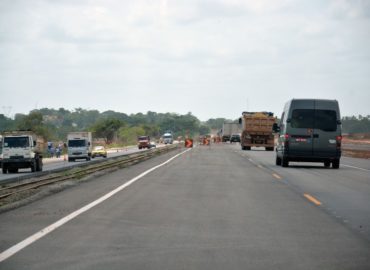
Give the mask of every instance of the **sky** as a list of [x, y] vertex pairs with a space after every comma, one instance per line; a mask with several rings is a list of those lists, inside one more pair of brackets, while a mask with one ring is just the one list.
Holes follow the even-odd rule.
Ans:
[[270, 0], [171, 0], [135, 0], [131, 1], [99, 0], [43, 0], [0, 0], [0, 112], [8, 116], [41, 108], [94, 109], [101, 111], [112, 110], [128, 114], [151, 111], [160, 113], [171, 112], [181, 114], [191, 113], [203, 121], [212, 118], [223, 117], [229, 119], [238, 119], [243, 111], [270, 111], [280, 116], [285, 102], [293, 98], [312, 98], [335, 99], [339, 101], [342, 116], [370, 115], [370, 1], [364, 0]]

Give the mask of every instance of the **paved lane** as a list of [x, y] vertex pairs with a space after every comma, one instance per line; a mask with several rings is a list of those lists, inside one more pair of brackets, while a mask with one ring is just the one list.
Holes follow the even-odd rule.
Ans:
[[[274, 177], [270, 171], [257, 166], [228, 145], [216, 145], [209, 147], [197, 147], [144, 177], [116, 195], [72, 220], [2, 263], [1, 269], [211, 269], [370, 269], [370, 242], [306, 199], [295, 189]], [[0, 243], [3, 250], [103, 194], [153, 166], [161, 163], [168, 158], [168, 154], [123, 170], [118, 171], [15, 210], [1, 215], [0, 234], [5, 237]], [[26, 217], [28, 225], [18, 223]]]
[[330, 168], [324, 168], [323, 163], [309, 163], [291, 162], [288, 168], [283, 168], [275, 165], [275, 153], [267, 152], [256, 148], [251, 151], [242, 151], [236, 146], [232, 146], [235, 150], [235, 152], [272, 171], [281, 177], [281, 181], [301, 193], [305, 192], [311, 194], [321, 202], [323, 207], [328, 213], [355, 230], [359, 231], [370, 240], [370, 160], [344, 157], [341, 160], [341, 167], [338, 171]]

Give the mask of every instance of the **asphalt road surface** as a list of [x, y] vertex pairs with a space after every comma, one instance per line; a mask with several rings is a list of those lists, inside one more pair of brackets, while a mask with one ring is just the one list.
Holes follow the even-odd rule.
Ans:
[[[224, 269], [370, 269], [370, 240], [369, 236], [370, 198], [369, 164], [367, 160], [343, 159], [340, 170], [326, 169], [320, 164], [294, 163], [288, 168], [274, 166], [274, 153], [262, 151], [240, 151], [240, 145], [227, 145], [198, 146], [163, 164], [170, 158], [184, 149], [168, 153], [116, 172], [95, 178], [22, 207], [0, 215], [0, 261], [0, 269]], [[104, 200], [95, 201], [105, 195]], [[114, 189], [116, 193], [108, 193]]]

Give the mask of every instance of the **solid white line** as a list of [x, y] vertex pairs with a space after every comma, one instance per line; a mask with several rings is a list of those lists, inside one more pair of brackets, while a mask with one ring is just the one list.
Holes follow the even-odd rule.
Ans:
[[369, 172], [370, 170], [368, 169], [366, 169], [362, 168], [349, 165], [342, 164], [342, 166], [346, 167], [353, 168], [360, 170]]
[[103, 196], [83, 207], [68, 215], [54, 223], [34, 234], [22, 241], [6, 250], [0, 254], [0, 262], [1, 262], [12, 256], [17, 253], [21, 250], [60, 227], [71, 220], [90, 209], [106, 200], [114, 195], [132, 184], [141, 178], [153, 171], [167, 164], [176, 158], [185, 153], [191, 150], [190, 148], [178, 154], [164, 162], [146, 171], [139, 175], [122, 185]]

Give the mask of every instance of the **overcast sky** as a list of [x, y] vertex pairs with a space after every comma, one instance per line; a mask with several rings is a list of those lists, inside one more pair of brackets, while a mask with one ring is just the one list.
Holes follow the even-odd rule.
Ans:
[[202, 120], [219, 117], [237, 119], [243, 111], [271, 111], [280, 115], [285, 102], [293, 98], [319, 98], [338, 99], [343, 115], [370, 115], [370, 1], [366, 0], [316, 0], [299, 1], [295, 0], [240, 0], [196, 1], [192, 0], [152, 1], [124, 1], [104, 0], [98, 1], [58, 0], [52, 1], [0, 0], [0, 112], [5, 114], [26, 113], [35, 108], [65, 108], [71, 110], [80, 107], [86, 109], [113, 110], [129, 114], [139, 112], [172, 112], [183, 114], [190, 112]]

